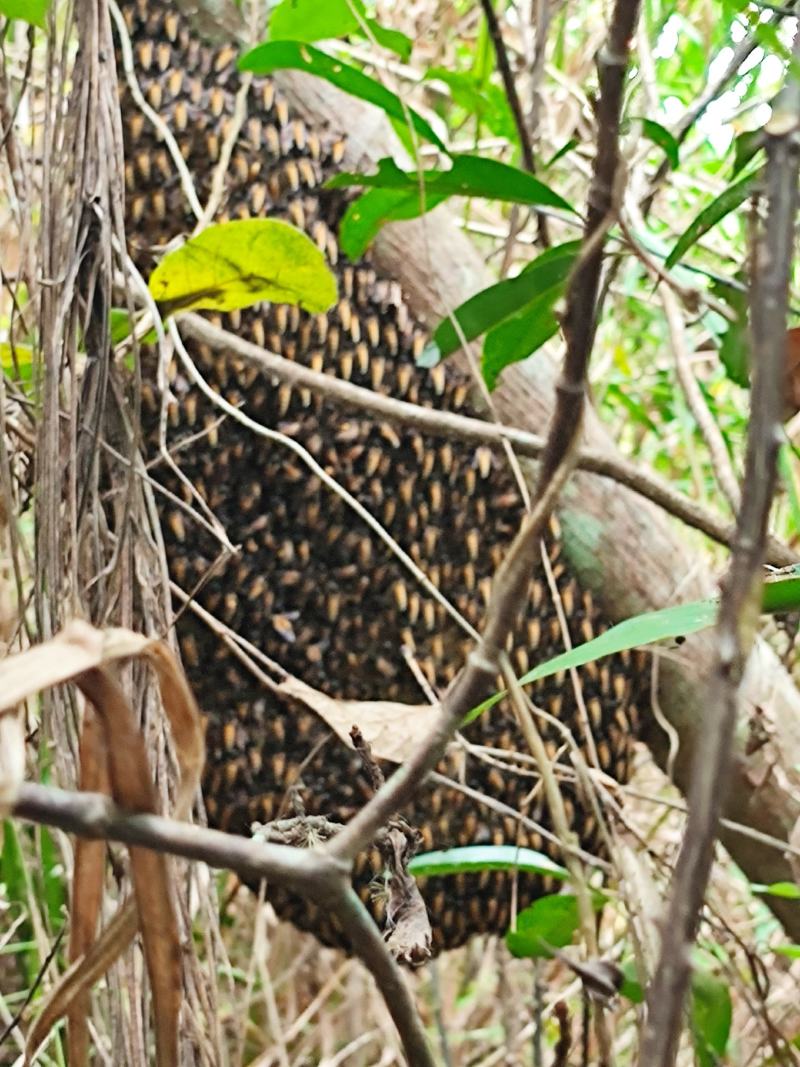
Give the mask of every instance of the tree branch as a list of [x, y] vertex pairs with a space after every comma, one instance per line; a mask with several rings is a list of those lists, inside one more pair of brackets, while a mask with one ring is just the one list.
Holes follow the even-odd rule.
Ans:
[[126, 814], [103, 794], [77, 793], [31, 783], [22, 783], [11, 813], [15, 816], [84, 837], [106, 839], [204, 862], [212, 867], [230, 869], [249, 880], [267, 879], [321, 905], [337, 916], [353, 950], [373, 975], [396, 1025], [412, 1067], [435, 1067], [425, 1033], [402, 973], [385, 946], [380, 932], [350, 885], [350, 866], [330, 851], [319, 849], [302, 849], [234, 835], [154, 815]]
[[[690, 952], [699, 921], [730, 776], [733, 741], [742, 679], [755, 636], [763, 578], [762, 567], [768, 519], [777, 479], [777, 455], [782, 440], [781, 423], [788, 289], [793, 252], [800, 170], [800, 86], [790, 73], [767, 129], [766, 175], [768, 212], [763, 236], [756, 251], [751, 301], [754, 372], [744, 485], [731, 564], [723, 587], [715, 639], [715, 655], [710, 682], [709, 700], [695, 757], [686, 830], [673, 881], [671, 897], [663, 925], [661, 953], [648, 998], [648, 1021], [643, 1040], [641, 1062], [656, 1067], [670, 1067], [675, 1063], [690, 972]], [[794, 60], [800, 58], [800, 36], [795, 35]]]
[[[537, 459], [545, 447], [544, 437], [525, 430], [455, 413], [437, 410], [376, 393], [370, 389], [313, 370], [245, 340], [212, 324], [197, 314], [189, 313], [179, 317], [181, 333], [217, 351], [232, 353], [282, 381], [307, 388], [333, 403], [371, 412], [399, 425], [416, 428], [434, 436], [486, 444], [500, 449], [504, 441], [511, 443], [518, 455]], [[576, 467], [612, 479], [645, 497], [687, 525], [700, 531], [718, 543], [732, 547], [735, 527], [706, 508], [684, 496], [658, 477], [618, 455], [598, 449], [582, 448], [577, 452]], [[798, 561], [797, 554], [776, 539], [769, 538], [767, 562], [775, 566], [786, 566]]]

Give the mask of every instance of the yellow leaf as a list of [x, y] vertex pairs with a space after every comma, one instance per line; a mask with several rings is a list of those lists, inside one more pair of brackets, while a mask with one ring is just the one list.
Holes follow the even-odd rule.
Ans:
[[325, 312], [337, 299], [336, 281], [319, 249], [307, 236], [287, 223], [273, 219], [246, 219], [210, 226], [178, 249], [166, 255], [150, 277], [149, 290], [164, 314], [191, 309], [234, 310], [265, 300], [286, 304], [294, 304], [314, 313]]

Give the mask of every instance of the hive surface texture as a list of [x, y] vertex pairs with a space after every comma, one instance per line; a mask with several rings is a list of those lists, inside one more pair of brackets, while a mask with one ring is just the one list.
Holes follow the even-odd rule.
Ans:
[[[425, 704], [424, 685], [441, 694], [463, 664], [471, 639], [351, 509], [285, 445], [255, 434], [215, 408], [175, 365], [169, 373], [166, 443], [182, 476], [159, 458], [157, 447], [161, 394], [150, 362], [142, 402], [154, 477], [179, 501], [198, 511], [196, 492], [239, 550], [220, 563], [221, 541], [187, 509], [159, 493], [171, 578], [208, 612], [302, 681], [334, 697]], [[186, 346], [210, 387], [253, 419], [298, 442], [378, 520], [470, 624], [480, 629], [493, 575], [521, 519], [523, 502], [506, 458], [484, 447], [433, 438], [330, 403], [309, 391], [281, 384], [230, 356], [195, 343]], [[265, 304], [213, 320], [239, 336], [321, 371], [416, 404], [473, 415], [468, 380], [450, 364], [423, 371], [414, 364], [426, 340], [395, 283], [378, 275], [368, 261], [350, 263], [338, 250], [336, 232], [345, 201], [321, 186], [342, 157], [339, 131], [313, 130], [294, 118], [270, 80], [254, 78], [228, 167], [217, 221], [258, 216], [282, 217], [305, 231], [326, 254], [339, 282], [339, 302], [325, 315]], [[369, 799], [370, 785], [358, 758], [312, 711], [280, 700], [246, 670], [204, 622], [188, 609], [177, 624], [184, 661], [208, 722], [205, 800], [211, 824], [235, 833], [291, 813], [299, 797], [306, 812], [344, 822]], [[170, 5], [141, 0], [123, 4], [136, 78], [148, 104], [168, 125], [191, 174], [200, 204], [206, 204], [241, 86], [233, 45], [205, 45]], [[428, 783], [405, 815], [421, 832], [425, 850], [480, 843], [522, 845], [562, 858], [556, 844], [534, 828], [475, 799], [481, 793], [548, 829], [549, 815], [510, 709], [502, 703], [473, 722], [439, 769], [454, 784]], [[131, 95], [118, 59], [126, 157], [126, 209], [130, 254], [146, 276], [167, 243], [196, 225], [167, 145]], [[423, 882], [436, 948], [457, 946], [473, 933], [505, 931], [512, 908], [556, 887], [540, 877], [489, 872]], [[621, 655], [580, 671], [584, 705], [601, 769], [624, 781], [629, 773], [639, 679], [633, 658]], [[532, 582], [511, 659], [518, 673], [564, 650], [564, 637], [543, 570]], [[589, 594], [580, 589], [563, 563], [555, 535], [546, 547], [573, 643], [589, 639], [603, 628]], [[570, 677], [559, 675], [530, 687], [534, 703], [569, 727], [579, 744], [585, 738]], [[599, 850], [598, 823], [586, 800], [566, 781], [564, 800], [583, 849]], [[279, 898], [279, 911], [326, 939], [335, 937], [311, 904]], [[368, 854], [357, 863], [356, 884], [367, 900], [377, 860]], [[563, 734], [544, 726], [549, 753], [569, 767]]]

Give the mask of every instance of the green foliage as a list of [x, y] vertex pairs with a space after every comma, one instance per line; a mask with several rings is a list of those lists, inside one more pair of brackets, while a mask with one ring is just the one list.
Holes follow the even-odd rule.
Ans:
[[0, 0], [0, 17], [12, 19], [19, 19], [44, 29], [46, 22], [46, 16], [49, 9], [51, 0]]
[[481, 77], [478, 71], [453, 71], [441, 66], [428, 68], [424, 76], [426, 80], [437, 80], [447, 85], [450, 90], [453, 101], [462, 109], [464, 114], [474, 118], [478, 125], [484, 125], [493, 134], [513, 142], [517, 139], [516, 125], [506, 96], [501, 87], [492, 83]]
[[692, 973], [690, 1007], [690, 1022], [696, 1058], [699, 1067], [716, 1067], [721, 1064], [726, 1053], [732, 1022], [732, 1004], [729, 982], [718, 975], [715, 960], [707, 954], [696, 951], [694, 955], [694, 968]]
[[281, 69], [297, 69], [324, 79], [344, 91], [379, 107], [391, 118], [403, 123], [410, 122], [418, 135], [445, 151], [445, 146], [426, 120], [414, 110], [404, 105], [400, 98], [375, 80], [356, 68], [330, 56], [310, 45], [291, 41], [272, 41], [260, 45], [245, 54], [239, 61], [239, 69], [257, 74], [265, 75]]
[[306, 235], [283, 221], [271, 219], [247, 219], [210, 226], [162, 259], [150, 277], [149, 290], [164, 314], [201, 308], [227, 311], [248, 306], [263, 300], [294, 304], [312, 312], [325, 312], [337, 298], [336, 281], [319, 249]]
[[488, 870], [518, 870], [564, 880], [569, 876], [567, 870], [551, 860], [544, 854], [534, 850], [507, 845], [499, 846], [476, 845], [426, 853], [416, 856], [410, 861], [409, 870], [415, 877], [449, 875]]
[[31, 392], [33, 384], [34, 352], [32, 346], [21, 344], [12, 344], [8, 342], [0, 342], [0, 366], [5, 377], [22, 388], [26, 392]]
[[562, 948], [571, 943], [579, 926], [579, 913], [577, 899], [573, 894], [558, 894], [541, 897], [526, 908], [517, 916], [516, 929], [507, 931], [506, 943], [513, 956], [527, 958], [551, 958], [551, 948]]
[[749, 388], [750, 380], [750, 359], [748, 301], [746, 289], [719, 279], [711, 282], [710, 289], [712, 294], [726, 303], [735, 316], [734, 322], [724, 318], [718, 335], [720, 359], [730, 380], [741, 387]]
[[761, 895], [767, 895], [789, 900], [800, 900], [800, 886], [790, 882], [778, 882], [769, 884], [750, 883], [751, 892]]
[[656, 145], [663, 150], [666, 159], [672, 169], [677, 169], [680, 165], [680, 147], [679, 143], [672, 133], [663, 125], [650, 118], [640, 118], [644, 135]]

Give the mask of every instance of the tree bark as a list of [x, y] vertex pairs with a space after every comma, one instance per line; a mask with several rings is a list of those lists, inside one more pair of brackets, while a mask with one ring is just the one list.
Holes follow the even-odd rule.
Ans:
[[[563, 529], [565, 552], [577, 576], [613, 621], [715, 593], [708, 560], [659, 509], [637, 494], [604, 477], [576, 471], [563, 493], [558, 510]], [[756, 831], [788, 842], [800, 814], [800, 694], [773, 651], [760, 639], [751, 658], [740, 696], [740, 718], [727, 817]], [[399, 281], [414, 313], [430, 327], [475, 292], [494, 282], [473, 242], [462, 231], [445, 205], [418, 220], [385, 227], [374, 245], [373, 258], [382, 271]], [[382, 114], [316, 79], [286, 71], [276, 79], [293, 106], [311, 124], [348, 134], [343, 170], [372, 171], [378, 158], [390, 155], [407, 164]], [[659, 704], [680, 739], [673, 779], [686, 793], [697, 726], [706, 703], [711, 653], [709, 636], [701, 634], [686, 641], [677, 651], [659, 657]], [[499, 419], [509, 424], [543, 434], [551, 417], [560, 346], [506, 370], [493, 397]], [[795, 881], [792, 865], [780, 849], [735, 831], [725, 831], [721, 840], [752, 882]], [[800, 904], [769, 896], [769, 904], [793, 939], [800, 942]], [[612, 451], [616, 448], [593, 409], [586, 412], [583, 445]], [[667, 756], [666, 737], [648, 706], [644, 708], [645, 738], [662, 768]], [[746, 750], [750, 723], [758, 719], [768, 741], [750, 755]], [[523, 461], [532, 487], [535, 464]], [[346, 131], [342, 129], [342, 115], [347, 115]]]

